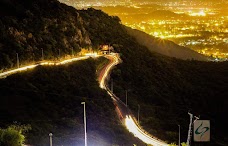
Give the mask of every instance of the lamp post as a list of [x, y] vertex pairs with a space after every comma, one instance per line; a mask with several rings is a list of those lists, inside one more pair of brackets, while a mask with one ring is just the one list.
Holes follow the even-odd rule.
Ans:
[[191, 137], [192, 129], [192, 125], [195, 121], [199, 119], [199, 117], [194, 116], [195, 118], [194, 122], [193, 119], [193, 113], [192, 115], [189, 111], [188, 113], [190, 116], [190, 121], [188, 135], [187, 142], [187, 146], [190, 146]]
[[179, 137], [178, 146], [180, 146], [180, 125], [178, 125], [179, 129]]
[[111, 90], [113, 94], [113, 79], [111, 79]]
[[138, 103], [138, 124], [139, 122], [139, 117], [140, 109], [140, 105]]
[[82, 102], [80, 103], [84, 105], [84, 125], [85, 139], [85, 146], [87, 146], [87, 139], [86, 126], [86, 113], [85, 102]]
[[19, 57], [18, 53], [16, 53], [17, 59], [17, 68], [19, 68]]
[[50, 146], [52, 146], [52, 138], [53, 134], [51, 133], [49, 133], [50, 141]]
[[42, 53], [41, 51], [42, 59], [43, 61], [44, 59], [44, 55], [43, 48], [41, 48]]
[[72, 54], [72, 58], [74, 56], [73, 53], [73, 48], [71, 48], [72, 53], [71, 51]]
[[193, 114], [192, 114], [188, 112], [188, 113], [190, 116], [190, 121], [188, 133], [187, 144], [187, 146], [190, 146], [191, 132], [192, 122]]
[[126, 106], [128, 106], [127, 99], [128, 101], [128, 91], [126, 89]]
[[59, 60], [60, 58], [60, 49], [58, 49], [59, 53]]

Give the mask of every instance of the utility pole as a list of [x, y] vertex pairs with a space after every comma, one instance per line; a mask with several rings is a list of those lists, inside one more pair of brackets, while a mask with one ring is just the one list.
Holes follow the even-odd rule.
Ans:
[[139, 120], [140, 107], [139, 103], [138, 105], [138, 125], [140, 123]]
[[128, 91], [126, 89], [126, 106], [128, 106], [127, 99], [128, 101]]
[[187, 144], [187, 146], [190, 146], [191, 133], [191, 129], [192, 125], [193, 114], [192, 114], [188, 112], [188, 113], [190, 116], [190, 121], [188, 133]]
[[[191, 141], [192, 125], [195, 121], [199, 119], [199, 117], [194, 116], [196, 119], [193, 121], [193, 114], [190, 113], [188, 112], [189, 115], [190, 115], [190, 124], [189, 124], [189, 131], [188, 131], [187, 146], [190, 146], [190, 141]], [[192, 122], [193, 121], [193, 122]]]
[[59, 51], [59, 60], [60, 58], [60, 49], [58, 49]]
[[42, 60], [44, 60], [44, 55], [43, 48], [41, 48], [42, 53], [41, 51], [42, 56]]
[[110, 45], [108, 45], [109, 55], [110, 53]]
[[73, 48], [71, 48], [72, 53], [71, 51], [72, 54], [72, 58], [73, 56]]
[[111, 79], [111, 91], [113, 94], [113, 79]]
[[51, 133], [49, 133], [50, 141], [50, 146], [52, 146], [52, 138], [53, 134]]
[[16, 53], [17, 59], [17, 68], [19, 68], [19, 57], [18, 53]]
[[180, 144], [180, 125], [178, 125], [179, 129], [179, 137], [178, 146], [182, 146]]
[[33, 52], [32, 57], [34, 63], [35, 61], [35, 54]]
[[82, 102], [80, 103], [84, 105], [84, 125], [85, 139], [85, 146], [87, 146], [87, 139], [86, 126], [86, 113], [85, 102]]

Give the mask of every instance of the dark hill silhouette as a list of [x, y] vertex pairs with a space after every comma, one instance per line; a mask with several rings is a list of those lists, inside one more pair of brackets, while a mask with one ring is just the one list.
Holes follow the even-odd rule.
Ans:
[[174, 57], [181, 59], [189, 59], [205, 61], [209, 61], [209, 58], [190, 49], [182, 46], [180, 46], [171, 41], [166, 40], [158, 38], [156, 38], [150, 35], [138, 30], [127, 27], [126, 28], [127, 32], [136, 39], [138, 43], [147, 47], [150, 51], [159, 53], [167, 56]]

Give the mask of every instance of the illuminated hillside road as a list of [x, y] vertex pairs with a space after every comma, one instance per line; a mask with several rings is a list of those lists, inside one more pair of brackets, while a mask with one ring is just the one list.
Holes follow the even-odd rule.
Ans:
[[60, 65], [65, 64], [76, 61], [81, 60], [88, 59], [90, 57], [98, 57], [100, 56], [95, 53], [89, 53], [85, 55], [86, 56], [71, 58], [72, 59], [68, 59], [61, 61], [56, 62], [52, 61], [43, 61], [39, 63], [34, 64], [22, 67], [8, 71], [0, 73], [0, 79], [3, 78], [4, 78], [10, 75], [20, 72], [35, 68], [36, 67], [42, 65], [42, 66], [47, 65], [45, 66], [54, 65]]
[[142, 129], [140, 127], [135, 119], [133, 115], [123, 102], [117, 97], [116, 97], [108, 87], [107, 84], [107, 82], [109, 78], [111, 69], [116, 65], [120, 63], [120, 58], [119, 60], [118, 54], [112, 54], [110, 55], [109, 55], [104, 56], [110, 60], [110, 61], [108, 65], [103, 68], [103, 69], [100, 73], [98, 79], [100, 83], [100, 86], [101, 88], [106, 90], [113, 100], [114, 104], [116, 108], [116, 111], [119, 117], [119, 118], [129, 131], [130, 132], [132, 133], [141, 140], [146, 143], [155, 146], [167, 146], [169, 145], [162, 141], [152, 137], [152, 136], [148, 134]]

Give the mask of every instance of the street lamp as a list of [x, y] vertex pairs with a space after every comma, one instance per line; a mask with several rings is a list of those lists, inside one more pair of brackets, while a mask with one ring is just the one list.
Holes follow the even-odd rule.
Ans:
[[140, 105], [138, 103], [138, 124], [139, 122], [139, 117], [140, 109]]
[[86, 127], [86, 113], [85, 102], [82, 102], [80, 103], [84, 105], [84, 125], [85, 139], [85, 146], [87, 146], [87, 140]]
[[19, 68], [19, 57], [18, 53], [16, 53], [17, 59], [17, 68]]
[[44, 55], [43, 48], [41, 48], [42, 53], [41, 51], [42, 59], [43, 61], [44, 59]]
[[59, 61], [61, 57], [60, 50], [61, 49], [58, 49], [58, 57]]
[[50, 146], [52, 146], [52, 138], [53, 134], [51, 133], [49, 133], [50, 141]]
[[126, 106], [129, 106], [127, 105], [128, 95], [128, 91], [126, 89]]
[[113, 79], [111, 79], [111, 90], [113, 94]]
[[187, 146], [190, 146], [191, 136], [192, 129], [192, 125], [195, 121], [199, 119], [199, 117], [194, 116], [195, 118], [194, 122], [193, 120], [192, 122], [193, 118], [193, 113], [192, 115], [189, 111], [188, 113], [190, 116], [190, 121], [188, 135], [187, 142]]
[[73, 48], [71, 48], [72, 53], [71, 51], [72, 58], [74, 56], [73, 53]]
[[180, 125], [178, 125], [179, 129], [179, 137], [178, 146], [180, 146]]

